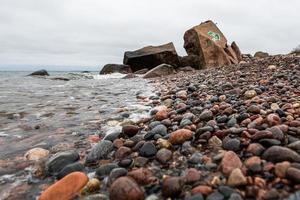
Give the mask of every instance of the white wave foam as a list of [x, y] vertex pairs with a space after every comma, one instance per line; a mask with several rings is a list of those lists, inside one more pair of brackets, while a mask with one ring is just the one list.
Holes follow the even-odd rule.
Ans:
[[117, 73], [113, 73], [111, 74], [101, 75], [97, 74], [99, 75], [93, 75], [93, 78], [97, 80], [108, 79], [118, 79], [122, 78], [126, 76], [126, 74]]

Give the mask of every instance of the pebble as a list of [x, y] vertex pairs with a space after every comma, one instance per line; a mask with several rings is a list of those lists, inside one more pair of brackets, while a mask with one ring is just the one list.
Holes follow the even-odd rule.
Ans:
[[109, 175], [109, 183], [113, 183], [116, 179], [120, 177], [128, 175], [127, 174], [127, 170], [124, 168], [119, 167], [117, 168], [112, 169], [112, 170]]
[[109, 175], [112, 170], [119, 167], [118, 166], [118, 165], [114, 163], [108, 163], [110, 164], [106, 164], [101, 166], [97, 169], [96, 170], [96, 175], [101, 178], [102, 178]]
[[206, 200], [224, 200], [224, 197], [220, 192], [216, 191], [212, 193], [207, 196]]
[[168, 118], [168, 113], [167, 109], [163, 109], [159, 111], [155, 114], [155, 119], [159, 121], [161, 121]]
[[212, 193], [213, 190], [212, 187], [204, 185], [198, 185], [200, 186], [195, 186], [197, 187], [193, 188], [191, 192], [193, 193], [191, 194], [195, 194], [200, 193], [204, 195], [210, 195], [208, 194]]
[[291, 164], [290, 162], [284, 161], [286, 162], [277, 163], [275, 166], [275, 172], [276, 176], [278, 176], [280, 178], [285, 178], [287, 169], [290, 168]]
[[88, 182], [89, 180], [87, 176], [84, 173], [80, 172], [73, 172], [57, 182], [52, 185], [43, 192], [39, 198], [39, 200], [65, 200], [74, 198]]
[[228, 200], [243, 200], [243, 199], [240, 194], [236, 193], [235, 193], [231, 194], [231, 195]]
[[191, 140], [193, 137], [193, 132], [187, 129], [180, 129], [176, 131], [171, 133], [169, 138], [169, 142], [172, 144], [179, 145], [177, 144], [182, 144], [186, 141]]
[[76, 171], [80, 172], [81, 170], [81, 173], [84, 169], [84, 165], [79, 162], [75, 162], [77, 163], [73, 163], [66, 166], [58, 173], [56, 177], [59, 179], [60, 179], [73, 172], [77, 172]]
[[163, 148], [159, 150], [156, 155], [156, 158], [160, 163], [165, 164], [172, 159], [172, 151], [169, 150], [165, 148]]
[[221, 147], [222, 145], [222, 140], [221, 140], [216, 136], [211, 137], [208, 141], [209, 146], [210, 146], [214, 148]]
[[183, 179], [180, 177], [168, 177], [164, 179], [162, 185], [162, 195], [165, 197], [176, 197], [180, 195], [182, 191], [182, 186], [183, 188], [184, 183]]
[[192, 164], [200, 164], [204, 162], [202, 160], [203, 156], [201, 153], [197, 152], [194, 152], [196, 153], [193, 153], [191, 157], [189, 158], [188, 162]]
[[140, 169], [133, 170], [128, 173], [128, 176], [133, 178], [139, 185], [147, 185], [151, 183], [155, 180], [155, 176], [154, 178], [152, 171], [146, 168], [138, 168]]
[[127, 126], [123, 126], [122, 129], [123, 134], [129, 137], [133, 137], [135, 135], [139, 132], [139, 128], [138, 126], [130, 125], [125, 125]]
[[255, 90], [249, 90], [245, 92], [244, 96], [249, 99], [250, 99], [256, 96], [257, 94]]
[[210, 120], [213, 119], [213, 115], [212, 111], [208, 110], [204, 110], [200, 115], [199, 117], [201, 119], [199, 120], [208, 121]]
[[90, 179], [88, 183], [86, 185], [81, 192], [81, 194], [85, 195], [88, 194], [96, 192], [100, 190], [101, 183], [97, 178], [94, 178]]
[[189, 183], [188, 184], [196, 182], [199, 180], [200, 180], [201, 176], [201, 174], [197, 169], [193, 168], [191, 168], [187, 169], [184, 173], [184, 175], [185, 183]]
[[123, 159], [131, 154], [131, 152], [132, 152], [130, 148], [126, 147], [120, 147], [115, 153], [115, 158], [118, 159]]
[[112, 185], [110, 186], [109, 193], [110, 200], [144, 200], [144, 197], [145, 199], [144, 193], [137, 183], [132, 179], [132, 178], [124, 176], [126, 177], [121, 177], [114, 181]]
[[228, 179], [227, 185], [228, 184], [230, 186], [235, 187], [243, 185], [246, 185], [247, 184], [247, 180], [245, 176], [243, 174], [241, 170], [242, 169], [237, 168], [233, 170], [230, 175]]
[[73, 151], [66, 151], [68, 152], [64, 152], [58, 153], [52, 156], [46, 163], [47, 172], [52, 175], [54, 175], [58, 173], [66, 166], [75, 162], [79, 160], [79, 155], [77, 152]]
[[244, 163], [247, 168], [251, 171], [255, 173], [260, 172], [262, 170], [261, 163], [262, 162], [260, 158], [261, 157], [255, 156], [248, 158]]
[[200, 193], [190, 196], [184, 198], [186, 199], [183, 200], [204, 200], [204, 198], [202, 194]]
[[264, 159], [274, 163], [286, 161], [295, 162], [300, 162], [300, 155], [296, 152], [288, 148], [279, 146], [273, 146], [269, 148], [264, 152], [264, 153], [262, 157]]
[[231, 138], [233, 139], [229, 138], [231, 139], [224, 139], [223, 142], [222, 147], [226, 150], [236, 151], [240, 150], [240, 146], [241, 144], [240, 140], [236, 138]]
[[226, 151], [222, 159], [221, 164], [222, 171], [225, 175], [229, 175], [234, 169], [239, 168], [239, 169], [242, 168], [242, 164], [243, 165], [239, 157], [232, 151]]
[[107, 158], [107, 155], [113, 150], [114, 146], [112, 142], [107, 140], [102, 140], [92, 148], [89, 154], [87, 155], [86, 160], [86, 164], [94, 164], [101, 159], [103, 159]]
[[281, 120], [279, 116], [276, 114], [269, 114], [266, 119], [267, 119], [267, 121], [270, 126], [274, 126], [279, 125], [281, 124]]
[[140, 148], [139, 152], [140, 156], [147, 157], [152, 157], [156, 155], [157, 151], [156, 147], [155, 146], [152, 142], [145, 142], [141, 148]]
[[287, 169], [286, 173], [286, 177], [294, 182], [298, 184], [300, 183], [300, 169], [295, 168], [291, 167]]
[[39, 160], [43, 158], [45, 158], [49, 155], [49, 151], [45, 149], [41, 148], [33, 148], [26, 152], [24, 156], [26, 160], [38, 161]]
[[120, 136], [121, 132], [120, 130], [116, 130], [110, 133], [106, 133], [108, 134], [104, 137], [104, 140], [108, 140], [112, 142], [118, 138]]

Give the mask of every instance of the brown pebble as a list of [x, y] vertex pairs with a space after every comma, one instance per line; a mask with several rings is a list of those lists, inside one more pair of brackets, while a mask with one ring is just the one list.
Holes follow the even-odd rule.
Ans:
[[144, 200], [144, 193], [140, 187], [135, 181], [135, 180], [129, 177], [121, 177], [114, 181], [109, 190], [109, 194], [110, 200]]

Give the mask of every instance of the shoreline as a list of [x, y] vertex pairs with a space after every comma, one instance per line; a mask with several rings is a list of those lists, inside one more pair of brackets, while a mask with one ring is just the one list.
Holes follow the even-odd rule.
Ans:
[[[135, 123], [128, 121], [122, 124], [122, 130], [116, 130], [103, 138], [99, 137], [86, 138], [84, 142], [94, 143], [93, 147], [78, 154], [80, 158], [73, 154], [62, 155], [56, 157], [63, 165], [49, 172], [49, 166], [53, 166], [53, 154], [42, 161], [48, 168], [44, 166], [43, 176], [50, 173], [52, 178], [59, 176], [66, 177], [55, 183], [69, 191], [82, 180], [85, 184], [85, 175], [74, 174], [74, 168], [68, 166], [75, 164], [85, 168], [76, 171], [83, 171], [89, 175], [89, 183], [83, 185], [80, 198], [85, 200], [98, 199], [145, 199], [149, 200], [158, 199], [231, 199], [283, 199], [296, 192], [300, 187], [299, 147], [298, 143], [300, 132], [300, 91], [299, 80], [300, 72], [300, 57], [288, 55], [283, 55], [254, 60], [236, 65], [190, 72], [182, 72], [166, 77], [150, 79], [149, 83], [155, 88], [157, 96], [137, 96], [137, 101], [151, 105], [151, 117], [142, 119]], [[63, 180], [74, 175], [78, 176], [78, 181], [65, 186]], [[44, 186], [39, 189], [40, 193], [50, 185], [50, 181]], [[120, 109], [121, 114], [124, 110], [130, 116], [130, 111]], [[45, 191], [54, 191], [58, 189], [51, 188]], [[61, 169], [65, 168], [62, 176]]]

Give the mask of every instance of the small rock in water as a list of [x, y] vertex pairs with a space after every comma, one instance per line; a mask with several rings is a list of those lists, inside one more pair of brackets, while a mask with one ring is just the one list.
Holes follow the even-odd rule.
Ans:
[[123, 129], [122, 130], [124, 135], [129, 136], [127, 137], [132, 137], [138, 133], [139, 132], [139, 128], [138, 126], [130, 125], [126, 125], [128, 126], [123, 126]]
[[78, 162], [74, 163], [73, 163], [66, 166], [57, 174], [57, 178], [60, 179], [73, 172], [79, 172], [84, 170], [84, 165]]
[[81, 192], [81, 194], [86, 195], [84, 194], [89, 194], [95, 192], [97, 192], [100, 188], [101, 184], [100, 180], [97, 179], [97, 178], [94, 178], [90, 179], [88, 183], [86, 185]]
[[64, 152], [58, 153], [54, 155], [47, 161], [46, 166], [48, 173], [52, 175], [52, 174], [56, 174], [60, 172], [64, 167], [75, 162], [79, 160], [79, 158], [80, 158], [78, 153], [74, 151], [70, 151], [72, 152]]
[[73, 172], [57, 182], [52, 185], [43, 192], [39, 198], [39, 200], [65, 200], [74, 198], [88, 182], [89, 180], [87, 176], [84, 173], [80, 172]]
[[86, 164], [95, 164], [98, 160], [106, 158], [109, 153], [113, 150], [113, 143], [110, 141], [106, 140], [102, 140], [92, 148], [90, 152], [87, 156], [86, 160]]
[[108, 163], [110, 164], [106, 164], [101, 166], [97, 169], [96, 170], [96, 175], [101, 178], [102, 178], [109, 175], [112, 170], [119, 167], [118, 166], [118, 165], [114, 163]]
[[30, 150], [25, 153], [25, 157], [27, 160], [31, 160], [36, 161], [43, 158], [47, 157], [49, 155], [49, 151], [45, 149], [39, 148], [34, 148]]

